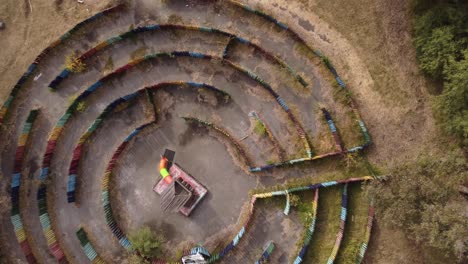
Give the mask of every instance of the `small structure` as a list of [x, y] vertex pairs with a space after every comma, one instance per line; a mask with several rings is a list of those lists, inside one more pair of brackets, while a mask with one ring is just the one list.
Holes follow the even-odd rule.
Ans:
[[182, 207], [192, 198], [193, 194], [193, 190], [190, 185], [186, 184], [181, 178], [176, 178], [174, 184], [169, 185], [161, 194], [162, 201], [161, 206], [165, 212], [170, 210], [177, 211]]
[[200, 246], [199, 246], [192, 248], [189, 255], [182, 257], [182, 263], [185, 264], [208, 264], [207, 260], [211, 257], [210, 253], [204, 248]]
[[0, 22], [0, 30], [3, 30], [5, 27], [5, 23], [1, 21]]
[[164, 211], [178, 211], [188, 217], [190, 214], [207, 193], [207, 189], [181, 168], [177, 163], [173, 164], [175, 152], [167, 149], [161, 159], [160, 166], [160, 172], [162, 179], [155, 185], [153, 189], [157, 194], [161, 195], [161, 206]]

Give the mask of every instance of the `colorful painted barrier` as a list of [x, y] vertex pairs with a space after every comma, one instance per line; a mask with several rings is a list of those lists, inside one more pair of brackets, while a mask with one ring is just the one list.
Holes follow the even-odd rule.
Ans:
[[232, 47], [233, 41], [236, 38], [234, 37], [230, 37], [223, 51], [223, 56], [222, 54], [223, 59], [226, 59], [228, 56], [228, 52], [231, 45]]
[[40, 183], [37, 195], [37, 199], [39, 210], [39, 215], [44, 235], [45, 235], [49, 249], [59, 263], [69, 263], [63, 251], [60, 246], [53, 229], [52, 230], [50, 215], [48, 214], [47, 195], [47, 178], [50, 173], [49, 169], [51, 161], [56, 145], [57, 140], [61, 134], [66, 123], [71, 116], [77, 109], [79, 101], [75, 100], [65, 113], [59, 120], [54, 127], [51, 134], [49, 136], [41, 167], [41, 174], [39, 178]]
[[257, 172], [269, 170], [277, 167], [281, 167], [293, 165], [297, 163], [304, 163], [302, 162], [317, 160], [329, 157], [341, 155], [345, 153], [355, 153], [362, 150], [370, 144], [370, 140], [368, 143], [354, 147], [349, 148], [342, 151], [338, 151], [321, 154], [311, 157], [307, 157], [290, 160], [271, 164], [269, 164], [257, 167], [251, 167], [249, 168], [250, 172]]
[[74, 149], [73, 153], [72, 160], [69, 167], [69, 173], [67, 189], [67, 199], [68, 203], [74, 203], [76, 200], [76, 181], [78, 173], [78, 169], [79, 163], [83, 153], [83, 149], [86, 142], [92, 135], [100, 126], [103, 122], [106, 117], [115, 109], [119, 106], [125, 103], [133, 101], [137, 96], [139, 92], [135, 92], [128, 95], [121, 97], [114, 101], [106, 107], [87, 130], [84, 134], [82, 134], [77, 145]]
[[[275, 196], [286, 195], [286, 193], [291, 193], [300, 191], [313, 190], [324, 187], [329, 187], [341, 184], [345, 185], [344, 189], [347, 190], [346, 186], [350, 183], [362, 182], [375, 179], [371, 176], [364, 176], [364, 177], [344, 179], [302, 186], [294, 187], [286, 190], [280, 191], [253, 194], [250, 201], [248, 214], [241, 227], [239, 231], [235, 236], [231, 242], [226, 246], [218, 253], [212, 254], [212, 256], [207, 263], [213, 263], [219, 260], [226, 255], [237, 246], [240, 240], [244, 235], [247, 230], [253, 214], [254, 210], [254, 206], [257, 199], [267, 198]], [[344, 194], [342, 197], [342, 208], [343, 204], [347, 204], [347, 194], [344, 190]], [[341, 214], [343, 217], [343, 208]], [[344, 208], [346, 209], [346, 205]]]
[[80, 228], [80, 229], [76, 231], [76, 235], [85, 254], [89, 260], [92, 264], [104, 264], [106, 263], [98, 254], [94, 248], [89, 240], [87, 235], [83, 228]]
[[[286, 104], [272, 88], [272, 87], [256, 75], [249, 71], [227, 60], [223, 60], [222, 58], [206, 54], [186, 51], [175, 51], [171, 52], [165, 52], [146, 55], [144, 57], [136, 59], [108, 74], [93, 84], [78, 96], [67, 110], [66, 114], [62, 117], [65, 124], [69, 118], [68, 114], [75, 112], [79, 103], [100, 87], [102, 86], [105, 81], [126, 71], [134, 67], [140, 63], [146, 61], [158, 58], [189, 57], [203, 59], [219, 59], [225, 64], [237, 70], [251, 78], [257, 82], [271, 94], [277, 101], [283, 109], [287, 112], [288, 116], [295, 125], [302, 140], [308, 156], [312, 155], [311, 154], [310, 146], [306, 138], [304, 130], [293, 114], [289, 110], [289, 108]], [[61, 130], [56, 131], [60, 134]]]
[[59, 263], [69, 263], [66, 257], [64, 252], [61, 248], [55, 234], [51, 224], [51, 219], [48, 213], [47, 208], [47, 199], [46, 195], [47, 191], [45, 184], [41, 184], [38, 190], [37, 197], [38, 204], [39, 210], [39, 216], [43, 232], [47, 242], [48, 247], [52, 254]]
[[[44, 160], [43, 165], [47, 163], [50, 165], [50, 160], [52, 157], [54, 147], [55, 149], [55, 141], [51, 143], [50, 139], [54, 139], [55, 134], [56, 135], [55, 140], [57, 139], [60, 134], [64, 124], [65, 124], [70, 116], [65, 116], [69, 113], [66, 113], [60, 120], [65, 120], [60, 127], [60, 121], [54, 129], [54, 130], [48, 140], [46, 155], [44, 155]], [[367, 146], [369, 141], [370, 145], [370, 138], [365, 127], [363, 122], [359, 120], [359, 125], [365, 136], [366, 142], [367, 145], [362, 146]], [[47, 177], [49, 166], [46, 167], [42, 166], [43, 170], [41, 174], [41, 180], [43, 180]], [[282, 107], [287, 112], [289, 109], [282, 99], [278, 95], [277, 100]], [[0, 122], [2, 122], [7, 110], [3, 111], [3, 106], [0, 112]], [[288, 30], [287, 26], [273, 19], [274, 20], [269, 20], [275, 22], [279, 26], [287, 30]], [[257, 14], [262, 16], [268, 19], [267, 15], [263, 13], [255, 11]], [[116, 72], [116, 75], [131, 67], [130, 65], [128, 68], [120, 68], [121, 72]], [[61, 76], [65, 78], [70, 73], [61, 73]], [[7, 105], [6, 110], [8, 107], [11, 102], [9, 97], [6, 104]], [[349, 152], [358, 151], [353, 148], [348, 150]], [[311, 154], [308, 154], [308, 158], [312, 159]], [[100, 84], [93, 88], [95, 89], [102, 85]], [[52, 151], [48, 153], [49, 147]], [[345, 88], [344, 82], [343, 84], [342, 88]], [[80, 100], [87, 96], [87, 95], [80, 99]], [[44, 171], [46, 172], [44, 177]], [[98, 45], [97, 47], [102, 48]], [[39, 200], [39, 193], [38, 198]], [[45, 198], [45, 193], [44, 196]], [[42, 224], [42, 219], [41, 222]]]
[[0, 124], [2, 124], [7, 115], [10, 106], [13, 101], [16, 97], [21, 88], [29, 78], [34, 72], [41, 61], [46, 55], [52, 51], [52, 49], [56, 47], [72, 36], [72, 34], [79, 30], [84, 26], [106, 15], [120, 10], [124, 8], [123, 4], [115, 6], [98, 13], [74, 26], [74, 27], [65, 33], [58, 39], [52, 43], [37, 56], [32, 64], [28, 68], [26, 71], [17, 82], [13, 88], [9, 96], [3, 105], [0, 109]]
[[[332, 181], [304, 186], [300, 186], [288, 189], [288, 190], [254, 194], [251, 199], [249, 213], [241, 229], [230, 243], [220, 252], [212, 255], [208, 262], [209, 263], [213, 263], [219, 260], [230, 252], [239, 242], [245, 233], [252, 216], [256, 199], [267, 198], [280, 195], [285, 195], [293, 192], [309, 190], [315, 190], [314, 200], [312, 205], [315, 213], [305, 239], [304, 245], [294, 263], [300, 263], [305, 254], [309, 242], [315, 227], [315, 223], [318, 197], [318, 188], [334, 186], [340, 184], [344, 184], [342, 198], [342, 207], [340, 219], [340, 232], [337, 237], [337, 241], [330, 257], [327, 263], [332, 263], [335, 257], [342, 239], [344, 230], [344, 224], [346, 220], [347, 196], [347, 184], [355, 182], [360, 182], [374, 179], [370, 176], [367, 176], [359, 178], [353, 178], [342, 180]], [[151, 122], [138, 128], [133, 131], [118, 148], [111, 160], [106, 171], [107, 177], [104, 178], [103, 183], [103, 203], [108, 210], [105, 209], [106, 215], [106, 220], [113, 217], [108, 215], [108, 211], [112, 215], [110, 207], [108, 192], [108, 185], [111, 172], [116, 163], [116, 161], [129, 141], [139, 133], [144, 128], [152, 124]], [[370, 210], [368, 228], [369, 231], [372, 224], [373, 214], [373, 210]], [[108, 225], [115, 230], [116, 226], [115, 220]], [[125, 241], [125, 236], [120, 230], [122, 238], [118, 241]], [[159, 260], [152, 263], [170, 263], [162, 260]], [[94, 256], [94, 252], [86, 255], [89, 256]], [[370, 231], [366, 233], [366, 238], [370, 235]], [[129, 244], [126, 248], [130, 249]], [[94, 263], [102, 263], [100, 262], [91, 262]], [[298, 258], [302, 259], [298, 262]], [[92, 250], [88, 252], [93, 252]]]
[[213, 263], [221, 259], [237, 246], [240, 240], [244, 235], [248, 228], [248, 226], [252, 218], [252, 217], [254, 210], [254, 206], [257, 198], [253, 195], [250, 200], [250, 208], [247, 216], [240, 230], [229, 244], [222, 249], [219, 253], [212, 254], [211, 258], [208, 261], [208, 263]]
[[324, 108], [321, 109], [321, 110], [327, 123], [329, 128], [331, 132], [335, 142], [335, 146], [338, 152], [343, 152], [343, 143], [338, 133], [336, 126], [333, 121], [329, 112]]
[[[253, 42], [242, 38], [228, 32], [213, 28], [186, 25], [166, 24], [151, 24], [153, 25], [140, 26], [116, 36], [110, 38], [101, 42], [94, 47], [83, 53], [78, 59], [79, 61], [83, 62], [87, 59], [93, 56], [98, 52], [116, 43], [135, 36], [136, 34], [167, 29], [192, 30], [195, 31], [215, 33], [224, 36], [229, 37], [229, 41], [224, 50], [222, 57], [224, 60], [227, 56], [229, 46], [235, 41], [252, 47], [264, 55], [270, 60], [276, 63], [289, 72], [302, 86], [307, 87], [308, 83], [293, 69], [282, 60]], [[65, 68], [54, 79], [49, 85], [50, 90], [56, 90], [62, 81], [68, 77], [72, 73], [69, 69]]]
[[83, 148], [86, 142], [100, 126], [106, 117], [115, 109], [119, 106], [126, 103], [133, 102], [136, 97], [141, 93], [145, 93], [148, 99], [149, 96], [150, 103], [155, 111], [156, 106], [154, 104], [154, 100], [152, 100], [152, 96], [148, 94], [150, 91], [169, 86], [179, 86], [200, 89], [204, 88], [219, 93], [224, 96], [230, 96], [228, 93], [209, 84], [192, 82], [175, 81], [173, 82], [164, 82], [142, 88], [134, 92], [119, 98], [114, 101], [106, 107], [84, 134], [82, 134], [76, 147], [74, 148], [72, 160], [69, 167], [69, 174], [67, 190], [67, 199], [68, 203], [72, 203], [76, 202], [76, 197], [77, 181], [79, 163], [83, 153]]
[[312, 152], [311, 147], [306, 135], [305, 131], [300, 123], [294, 115], [284, 100], [280, 97], [278, 93], [275, 92], [271, 86], [258, 76], [252, 72], [237, 65], [227, 60], [223, 61], [228, 64], [242, 73], [246, 75], [257, 82], [270, 93], [281, 107], [287, 114], [289, 118], [294, 125], [302, 142], [304, 146], [305, 151], [308, 158], [312, 158]]
[[[367, 147], [371, 144], [371, 138], [368, 132], [367, 128], [358, 111], [357, 106], [355, 102], [352, 98], [349, 98], [349, 107], [351, 108], [355, 118], [358, 123], [359, 127], [364, 138], [364, 143], [361, 145], [356, 147], [350, 148], [345, 151], [348, 153], [353, 153], [362, 150]], [[321, 58], [325, 63], [326, 66], [329, 70], [334, 76], [339, 86], [343, 89], [347, 90], [346, 84], [343, 81], [330, 61], [319, 51], [315, 51], [315, 54]]]
[[[122, 74], [127, 70], [134, 67], [144, 61], [162, 57], [167, 57], [188, 56], [198, 58], [211, 58], [211, 56], [197, 53], [187, 52], [178, 52], [177, 51], [170, 53], [159, 53], [147, 55], [142, 58], [139, 58], [129, 62], [128, 64], [115, 70], [114, 72], [110, 73], [94, 83], [84, 91], [78, 95], [58, 121], [49, 137], [45, 154], [43, 159], [40, 180], [43, 181], [47, 178], [50, 173], [50, 163], [56, 146], [56, 142], [62, 132], [65, 125], [73, 114], [77, 111], [79, 104], [99, 88], [102, 87], [105, 82], [112, 77]], [[207, 85], [207, 89], [213, 87]]]
[[39, 110], [31, 110], [23, 127], [18, 143], [16, 151], [13, 172], [12, 176], [10, 196], [11, 198], [11, 212], [10, 219], [14, 227], [15, 235], [28, 263], [33, 264], [38, 263], [32, 252], [31, 247], [27, 239], [26, 231], [25, 231], [22, 218], [20, 214], [20, 196], [21, 178], [23, 161], [26, 145], [29, 139], [33, 124], [37, 117]]
[[297, 257], [295, 259], [293, 263], [294, 264], [298, 264], [302, 263], [303, 260], [308, 249], [313, 233], [314, 233], [317, 216], [318, 201], [319, 195], [319, 189], [317, 188], [314, 193], [314, 198], [312, 203], [312, 207], [313, 213], [310, 225], [306, 231], [305, 237], [300, 250]]
[[342, 241], [343, 239], [346, 221], [347, 213], [348, 197], [347, 190], [348, 184], [346, 183], [343, 187], [341, 205], [340, 224], [339, 231], [337, 235], [335, 244], [329, 257], [327, 261], [327, 264], [333, 264], [335, 260]]
[[[249, 208], [246, 216], [239, 231], [234, 237], [220, 252], [212, 254], [210, 258], [207, 262], [212, 263], [219, 261], [236, 247], [247, 231], [253, 215], [255, 203], [257, 199], [269, 198], [275, 196], [285, 195], [288, 193], [311, 190], [315, 190], [314, 200], [313, 205], [315, 213], [318, 201], [318, 189], [344, 184], [342, 199], [342, 211], [340, 219], [346, 219], [347, 192], [346, 192], [348, 184], [372, 180], [375, 178], [371, 176], [364, 176], [364, 177], [344, 179], [313, 184], [295, 187], [284, 190], [271, 192], [253, 194], [250, 199]], [[171, 262], [159, 259], [156, 259], [151, 262], [153, 263], [159, 264], [178, 263], [180, 262]], [[315, 225], [315, 219], [313, 219], [310, 227], [309, 228], [311, 236]], [[114, 165], [116, 161], [113, 156]], [[117, 153], [121, 147], [119, 147]], [[108, 185], [108, 179], [106, 184]]]
[[286, 63], [280, 58], [262, 48], [262, 47], [258, 45], [253, 43], [250, 41], [238, 36], [232, 35], [231, 36], [223, 51], [223, 59], [228, 59], [229, 53], [229, 49], [234, 43], [235, 42], [250, 46], [252, 46], [257, 51], [262, 54], [268, 59], [275, 62], [293, 76], [294, 76], [295, 80], [300, 83], [303, 87], [307, 87], [308, 83], [298, 74], [296, 72], [293, 68]]
[[[160, 58], [188, 57], [202, 59], [216, 59], [220, 60], [225, 64], [244, 74], [250, 78], [257, 82], [275, 98], [277, 102], [287, 114], [292, 123], [293, 123], [304, 146], [307, 157], [299, 160], [295, 160], [272, 164], [248, 169], [253, 172], [271, 169], [271, 168], [304, 161], [322, 158], [322, 156], [316, 156], [312, 157], [312, 151], [304, 129], [284, 101], [273, 89], [270, 85], [253, 73], [227, 60], [214, 56], [195, 52], [183, 51], [174, 51], [172, 52], [164, 52], [145, 55], [144, 57], [138, 58], [106, 75], [89, 87], [76, 98], [59, 121], [54, 129], [54, 134], [60, 135], [64, 124], [67, 122], [72, 113], [74, 113], [79, 103], [100, 87], [102, 86], [104, 82], [115, 76], [120, 75], [142, 62]], [[51, 156], [56, 145], [51, 145], [50, 156]], [[43, 166], [43, 168], [47, 168], [45, 171], [45, 177], [47, 176], [48, 172], [48, 166]]]
[[[334, 67], [330, 61], [318, 50], [311, 48], [303, 38], [298, 35], [298, 34], [285, 24], [268, 15], [261, 11], [252, 8], [242, 3], [238, 2], [234, 0], [229, 0], [230, 3], [243, 9], [251, 13], [258, 15], [275, 24], [279, 27], [288, 32], [296, 39], [303, 44], [314, 54], [318, 56], [322, 60], [326, 61], [325, 65], [334, 77], [340, 87], [344, 89], [348, 89], [345, 83], [339, 75]], [[361, 151], [367, 147], [371, 144], [371, 139], [364, 122], [361, 118], [357, 110], [356, 103], [351, 99], [349, 104], [353, 111], [355, 117], [359, 125], [362, 134], [364, 138], [364, 144], [344, 150], [347, 153], [352, 153], [356, 152]], [[342, 154], [340, 151], [335, 153], [328, 153], [319, 155], [312, 157], [295, 160], [288, 161], [280, 163], [267, 165], [253, 168], [249, 168], [253, 172], [267, 170], [276, 167], [282, 166], [289, 165], [293, 163], [301, 162], [311, 160], [315, 160], [320, 158]]]
[[367, 250], [368, 244], [370, 240], [371, 233], [374, 219], [374, 204], [373, 200], [371, 200], [369, 208], [368, 219], [366, 231], [365, 235], [365, 239], [360, 248], [357, 258], [356, 263], [359, 264], [363, 261], [365, 254]]
[[124, 248], [131, 251], [131, 246], [130, 242], [126, 236], [122, 231], [114, 219], [109, 197], [109, 182], [112, 175], [112, 172], [117, 163], [117, 161], [124, 150], [131, 140], [143, 130], [152, 125], [156, 122], [150, 122], [139, 127], [132, 131], [119, 146], [113, 155], [111, 159], [106, 168], [101, 187], [102, 194], [101, 195], [103, 208], [104, 210], [106, 222], [110, 229], [113, 234]]
[[193, 122], [213, 129], [226, 137], [235, 147], [240, 156], [244, 158], [248, 166], [249, 163], [250, 165], [251, 160], [247, 155], [240, 143], [225, 130], [224, 129], [217, 126], [210, 122], [204, 121], [197, 118], [191, 117], [182, 117], [185, 121], [189, 122]]
[[268, 243], [263, 250], [263, 252], [261, 256], [255, 263], [256, 264], [264, 264], [270, 261], [270, 257], [275, 247], [273, 241], [269, 241]]

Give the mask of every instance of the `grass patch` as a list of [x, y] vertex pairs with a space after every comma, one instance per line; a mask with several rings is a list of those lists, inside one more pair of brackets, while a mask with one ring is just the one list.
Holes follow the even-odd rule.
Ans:
[[294, 208], [297, 213], [298, 213], [299, 219], [302, 225], [303, 225], [303, 229], [301, 234], [299, 238], [295, 244], [296, 251], [290, 257], [290, 263], [293, 263], [298, 254], [301, 249], [306, 238], [307, 231], [311, 223], [313, 216], [313, 209], [312, 204], [314, 192], [304, 192], [303, 193], [290, 195], [290, 202], [292, 207], [293, 196], [300, 198]]
[[173, 14], [169, 16], [168, 21], [169, 24], [183, 24], [183, 19], [182, 17], [178, 15]]
[[310, 58], [314, 57], [311, 55], [313, 54], [307, 45], [301, 42], [296, 42], [294, 45], [294, 51], [298, 54], [305, 57]]
[[369, 205], [369, 199], [365, 192], [359, 184], [353, 184], [348, 186], [348, 193], [349, 197], [348, 204], [347, 219], [345, 227], [345, 231], [342, 243], [336, 259], [336, 263], [343, 263], [347, 264], [356, 263], [357, 256], [362, 242], [364, 242], [367, 225]]
[[336, 235], [339, 230], [340, 220], [339, 218], [341, 210], [341, 198], [342, 186], [335, 186], [320, 190], [318, 204], [316, 228], [307, 253], [304, 260], [304, 263], [325, 263], [331, 253], [333, 247], [336, 239]]
[[[309, 228], [310, 225], [313, 217], [313, 210], [312, 206], [313, 194], [315, 192], [309, 191], [308, 192], [304, 192], [299, 195], [290, 195], [290, 202], [292, 207], [293, 205], [293, 198], [291, 197], [296, 197], [300, 200], [297, 201], [295, 206], [297, 211], [299, 215], [299, 218], [301, 222], [305, 229]], [[303, 239], [303, 236], [300, 242], [302, 246]]]
[[[81, 112], [85, 111], [87, 106], [86, 102], [82, 101], [80, 101], [77, 106], [76, 109], [76, 111]], [[76, 99], [79, 96], [77, 95], [73, 95], [68, 98], [69, 105], [73, 104], [73, 103]]]
[[134, 59], [143, 57], [146, 53], [146, 50], [149, 48], [145, 46], [142, 47], [140, 47], [133, 51], [130, 55], [131, 59], [134, 60]]
[[258, 135], [262, 137], [266, 135], [266, 128], [264, 124], [260, 121], [259, 120], [255, 120], [255, 123], [253, 131]]
[[333, 66], [331, 62], [328, 57], [324, 56], [322, 57], [322, 61], [329, 69], [332, 68], [333, 68]]
[[114, 65], [113, 60], [111, 56], [110, 55], [106, 61], [105, 65], [103, 69], [104, 72], [110, 72], [114, 69]]
[[76, 52], [72, 52], [70, 55], [66, 56], [65, 63], [65, 68], [72, 72], [77, 73], [83, 72], [86, 68], [86, 65], [80, 60], [78, 54], [77, 56]]

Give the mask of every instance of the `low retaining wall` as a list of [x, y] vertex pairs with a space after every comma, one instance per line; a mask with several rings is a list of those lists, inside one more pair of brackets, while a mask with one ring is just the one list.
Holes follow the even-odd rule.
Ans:
[[143, 130], [148, 127], [154, 124], [154, 122], [150, 122], [139, 127], [132, 131], [119, 146], [114, 153], [106, 168], [101, 187], [102, 194], [101, 192], [102, 203], [105, 215], [106, 222], [112, 232], [122, 246], [123, 247], [128, 250], [131, 250], [131, 246], [130, 242], [124, 233], [120, 228], [114, 219], [109, 197], [109, 182], [112, 175], [112, 172], [117, 163], [117, 161], [124, 150], [131, 140]]
[[235, 147], [239, 155], [244, 159], [247, 164], [248, 167], [251, 161], [251, 160], [247, 155], [243, 148], [238, 141], [225, 130], [224, 129], [217, 126], [210, 122], [205, 121], [194, 117], [182, 117], [185, 121], [190, 122], [194, 122], [201, 125], [211, 128], [225, 136]]
[[336, 238], [335, 244], [329, 257], [327, 261], [327, 264], [333, 264], [335, 260], [342, 241], [343, 239], [346, 221], [347, 215], [348, 195], [347, 190], [348, 184], [346, 183], [343, 188], [342, 195], [341, 203], [341, 207], [340, 222], [339, 231]]
[[94, 264], [104, 264], [106, 263], [98, 254], [92, 245], [86, 233], [83, 228], [80, 228], [80, 229], [76, 231], [76, 235], [85, 254], [88, 258], [91, 263]]
[[[134, 92], [119, 98], [109, 104], [80, 138], [78, 143], [73, 152], [73, 157], [69, 167], [69, 173], [67, 191], [67, 199], [68, 203], [76, 203], [77, 184], [76, 180], [78, 176], [78, 171], [79, 163], [83, 153], [83, 149], [86, 142], [100, 126], [109, 113], [119, 106], [125, 103], [133, 102], [139, 94], [145, 94], [147, 97], [154, 111], [156, 111], [156, 107], [152, 98], [152, 96], [147, 94], [150, 91], [169, 86], [185, 86], [196, 89], [205, 88], [223, 95], [224, 96], [230, 96], [228, 93], [211, 85], [203, 83], [176, 81], [172, 82], [164, 82], [142, 88]], [[156, 122], [156, 112], [154, 112], [154, 122]]]
[[297, 257], [295, 259], [293, 263], [294, 264], [298, 264], [302, 263], [306, 253], [314, 232], [317, 216], [318, 201], [319, 195], [319, 189], [315, 189], [314, 198], [313, 202], [312, 203], [313, 213], [310, 225], [306, 231], [305, 237], [300, 250]]
[[[226, 59], [228, 55], [228, 48], [234, 41], [253, 47], [268, 58], [287, 70], [291, 74], [295, 77], [295, 78], [302, 86], [307, 87], [308, 83], [293, 69], [278, 57], [262, 48], [257, 44], [228, 32], [213, 28], [188, 25], [166, 24], [151, 24], [153, 25], [140, 26], [116, 36], [110, 38], [101, 42], [94, 47], [88, 50], [81, 55], [78, 60], [84, 63], [84, 61], [92, 57], [98, 52], [119, 42], [132, 37], [139, 33], [150, 32], [167, 29], [191, 30], [195, 31], [212, 33], [227, 37], [230, 39], [225, 48], [222, 55], [222, 59]], [[68, 77], [73, 72], [69, 69], [65, 68], [54, 79], [49, 85], [50, 90], [56, 90], [62, 81]]]
[[15, 234], [18, 242], [25, 256], [26, 260], [29, 264], [34, 264], [38, 262], [32, 252], [31, 246], [28, 241], [26, 232], [24, 228], [23, 221], [20, 212], [20, 194], [21, 182], [22, 168], [25, 150], [27, 144], [29, 139], [33, 124], [37, 117], [39, 110], [32, 110], [29, 114], [22, 130], [17, 147], [15, 157], [13, 173], [12, 177], [10, 194], [11, 200], [11, 211], [10, 220], [14, 227]]
[[371, 233], [374, 219], [374, 204], [373, 200], [371, 200], [369, 208], [368, 219], [367, 225], [364, 242], [362, 244], [360, 248], [356, 262], [358, 264], [359, 264], [363, 261], [365, 254], [367, 250], [368, 244], [370, 240]]

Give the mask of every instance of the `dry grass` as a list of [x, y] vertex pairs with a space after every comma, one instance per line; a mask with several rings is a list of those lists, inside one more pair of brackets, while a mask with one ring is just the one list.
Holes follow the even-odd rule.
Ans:
[[103, 69], [103, 73], [107, 74], [112, 72], [114, 68], [114, 64], [113, 60], [111, 56], [110, 55], [106, 61], [105, 65]]
[[[313, 10], [349, 40], [359, 52], [359, 54], [366, 64], [372, 77], [375, 82], [375, 89], [382, 95], [386, 102], [395, 103], [407, 103], [407, 87], [401, 85], [397, 80], [398, 77], [393, 69], [392, 58], [389, 50], [382, 47], [382, 45], [388, 45], [382, 35], [382, 30], [390, 30], [381, 28], [384, 26], [379, 15], [385, 4], [377, 0], [359, 0], [337, 1], [314, 0]], [[371, 21], [375, 23], [368, 23]]]
[[132, 60], [143, 57], [145, 55], [148, 48], [149, 47], [144, 46], [142, 47], [140, 47], [136, 49], [132, 52], [131, 51], [130, 57]]
[[13, 86], [34, 59], [39, 53], [73, 25], [89, 17], [100, 10], [106, 8], [108, 4], [115, 1], [110, 0], [96, 1], [88, 1], [86, 7], [74, 1], [65, 1], [57, 7], [55, 1], [47, 0], [38, 0], [30, 1], [32, 7], [32, 13], [28, 1], [2, 0], [0, 7], [0, 16], [7, 26], [2, 32], [0, 56], [0, 72], [3, 76], [0, 79], [0, 103], [3, 103]]
[[309, 249], [304, 262], [307, 263], [325, 263], [330, 254], [335, 242], [336, 234], [338, 233], [340, 221], [339, 217], [341, 209], [341, 192], [342, 186], [338, 186], [325, 189], [327, 190], [320, 191], [320, 195], [318, 203], [316, 229], [310, 244]]

